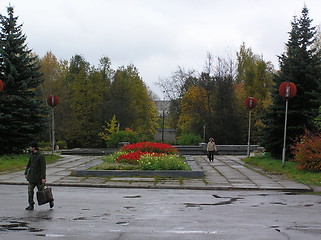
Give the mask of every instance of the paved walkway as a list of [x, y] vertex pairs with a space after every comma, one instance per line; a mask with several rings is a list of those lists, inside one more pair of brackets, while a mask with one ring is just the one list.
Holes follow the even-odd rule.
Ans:
[[[183, 179], [136, 177], [76, 177], [70, 176], [71, 170], [83, 170], [102, 161], [100, 156], [86, 156], [64, 155], [63, 160], [47, 165], [47, 184], [53, 186], [80, 186], [103, 187], [144, 188], [167, 189], [184, 189], [207, 190], [268, 190], [291, 191], [311, 191], [311, 187], [286, 179], [279, 175], [269, 175], [259, 170], [245, 164], [240, 160], [240, 156], [219, 155], [215, 157], [215, 161], [210, 163], [205, 156], [192, 156], [204, 172], [206, 178], [200, 179]], [[0, 175], [0, 184], [27, 184], [22, 171], [5, 174]]]

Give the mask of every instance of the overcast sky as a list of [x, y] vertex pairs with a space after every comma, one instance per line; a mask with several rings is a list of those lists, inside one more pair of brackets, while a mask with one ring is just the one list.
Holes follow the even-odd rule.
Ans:
[[155, 83], [161, 78], [169, 77], [180, 66], [188, 69], [203, 70], [208, 52], [217, 57], [224, 57], [235, 53], [243, 42], [257, 54], [262, 55], [265, 61], [270, 61], [278, 68], [277, 56], [283, 54], [294, 15], [299, 16], [305, 3], [308, 8], [314, 25], [321, 25], [321, 0], [172, 0], [6, 0], [0, 0], [0, 13], [7, 16], [6, 7], [10, 4], [15, 8], [15, 16], [19, 16], [19, 23], [23, 23], [23, 31], [27, 37], [28, 47], [42, 58], [49, 50], [60, 60], [68, 60], [76, 54], [80, 54], [92, 65], [98, 66], [99, 59], [104, 56], [110, 57], [114, 69], [132, 63], [139, 69], [140, 75], [148, 87], [162, 98], [162, 92]]

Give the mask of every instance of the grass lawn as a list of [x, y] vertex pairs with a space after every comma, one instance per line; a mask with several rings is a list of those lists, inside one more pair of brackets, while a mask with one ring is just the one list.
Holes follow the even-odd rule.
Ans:
[[[25, 169], [26, 166], [29, 159], [30, 154], [20, 154], [18, 155], [12, 154], [8, 155], [1, 155], [0, 158], [0, 173], [3, 172], [10, 172], [19, 171]], [[61, 158], [61, 156], [55, 155], [45, 155], [46, 163], [48, 164], [56, 161]]]
[[280, 174], [284, 175], [289, 178], [298, 182], [309, 185], [314, 185], [321, 186], [321, 173], [311, 172], [300, 170], [296, 168], [296, 163], [291, 161], [286, 161], [284, 165], [284, 167], [282, 167], [282, 161], [280, 160], [275, 159], [263, 156], [258, 156], [256, 157], [252, 157], [243, 159], [244, 162], [253, 166], [257, 167], [274, 174]]

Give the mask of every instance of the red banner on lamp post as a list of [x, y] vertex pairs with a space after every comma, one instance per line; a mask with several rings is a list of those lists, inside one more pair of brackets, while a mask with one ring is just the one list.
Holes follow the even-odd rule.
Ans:
[[257, 103], [257, 102], [256, 98], [252, 97], [248, 97], [245, 101], [245, 104], [247, 108], [251, 109], [256, 107]]
[[284, 83], [280, 84], [279, 89], [279, 95], [285, 98], [287, 98], [289, 99], [295, 96], [297, 92], [297, 88], [295, 84], [291, 82], [282, 82]]
[[3, 91], [4, 87], [4, 84], [2, 80], [0, 80], [0, 92]]
[[52, 95], [51, 95], [47, 97], [47, 104], [52, 107], [54, 107], [59, 103], [59, 99], [58, 96]]

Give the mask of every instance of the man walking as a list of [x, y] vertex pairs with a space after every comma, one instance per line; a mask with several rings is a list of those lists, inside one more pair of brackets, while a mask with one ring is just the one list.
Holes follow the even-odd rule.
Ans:
[[[28, 188], [28, 200], [29, 206], [25, 209], [28, 210], [34, 210], [34, 188], [37, 187], [38, 191], [42, 190], [46, 181], [46, 162], [44, 157], [39, 150], [39, 146], [36, 142], [32, 142], [30, 145], [30, 149], [31, 153], [25, 172], [25, 176], [28, 181], [29, 181]], [[50, 201], [50, 207], [51, 209], [54, 205], [53, 200], [51, 203]]]

